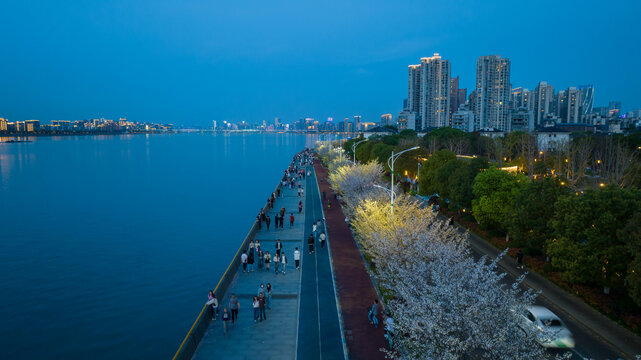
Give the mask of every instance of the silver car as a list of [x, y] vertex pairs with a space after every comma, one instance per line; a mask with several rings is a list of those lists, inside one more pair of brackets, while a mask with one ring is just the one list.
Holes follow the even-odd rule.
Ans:
[[537, 340], [543, 347], [550, 348], [575, 348], [575, 341], [572, 334], [558, 316], [548, 309], [542, 306], [529, 306], [525, 312], [521, 315], [523, 327], [534, 331], [537, 335]]

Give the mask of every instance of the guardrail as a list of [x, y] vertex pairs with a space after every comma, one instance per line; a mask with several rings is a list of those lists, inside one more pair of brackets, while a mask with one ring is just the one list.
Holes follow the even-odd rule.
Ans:
[[[204, 305], [198, 316], [174, 356], [172, 360], [186, 360], [192, 358], [210, 323], [213, 314], [210, 306]], [[258, 230], [256, 222], [255, 221], [250, 230], [224, 273], [213, 291], [221, 303], [227, 290], [238, 270], [241, 264], [240, 256], [243, 250], [247, 248], [250, 241], [254, 239]], [[269, 210], [267, 202], [262, 210], [267, 214]], [[276, 193], [281, 186], [280, 180], [274, 191]]]

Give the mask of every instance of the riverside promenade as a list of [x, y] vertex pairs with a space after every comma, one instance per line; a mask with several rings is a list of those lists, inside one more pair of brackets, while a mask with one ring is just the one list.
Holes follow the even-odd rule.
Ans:
[[[275, 274], [273, 262], [268, 273], [265, 269], [243, 274], [242, 269], [236, 274], [220, 303], [220, 309], [229, 306], [229, 298], [233, 292], [239, 300], [240, 306], [238, 319], [232, 325], [230, 319], [228, 332], [224, 336], [221, 316], [209, 325], [194, 354], [193, 359], [322, 359], [344, 359], [343, 347], [329, 259], [321, 260], [322, 250], [308, 255], [307, 238], [311, 232], [312, 222], [322, 218], [321, 204], [313, 168], [309, 167], [310, 175], [303, 180], [304, 196], [299, 197], [296, 189], [283, 188], [268, 215], [272, 218], [283, 206], [286, 210], [283, 229], [275, 229], [273, 220], [268, 231], [265, 223], [255, 236], [264, 251], [268, 251], [273, 256], [276, 252], [275, 244], [279, 238], [289, 262], [285, 274]], [[266, 321], [255, 323], [253, 317], [252, 298], [256, 296], [261, 283], [272, 285], [272, 296], [271, 309], [266, 310]], [[297, 246], [301, 254], [301, 271], [295, 268], [294, 251]], [[295, 218], [294, 226], [290, 227], [289, 216], [292, 212]], [[298, 214], [298, 202], [303, 201], [303, 212]], [[325, 247], [325, 259], [329, 256]]]

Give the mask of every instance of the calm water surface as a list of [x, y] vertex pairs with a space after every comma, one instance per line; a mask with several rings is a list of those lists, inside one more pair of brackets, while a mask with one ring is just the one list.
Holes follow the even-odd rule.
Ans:
[[317, 140], [311, 136], [279, 134], [172, 134], [33, 138], [31, 143], [0, 144], [0, 359], [129, 359], [171, 358], [206, 299], [207, 290], [214, 287], [249, 229], [256, 214], [263, 205], [295, 153]]

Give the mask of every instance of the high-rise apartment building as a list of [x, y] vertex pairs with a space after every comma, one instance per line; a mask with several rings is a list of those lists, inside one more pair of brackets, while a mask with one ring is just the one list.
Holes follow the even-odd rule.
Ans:
[[594, 89], [593, 85], [583, 85], [578, 87], [581, 92], [582, 99], [581, 112], [582, 117], [586, 115], [592, 114], [593, 110], [594, 102]]
[[499, 55], [491, 55], [489, 56], [481, 56], [477, 61], [475, 107], [475, 129], [493, 128], [503, 131], [510, 131], [510, 97], [511, 93], [510, 74], [510, 60]]
[[6, 119], [2, 118], [0, 118], [0, 131], [8, 131], [8, 121]]
[[460, 104], [459, 99], [459, 76], [457, 75], [456, 77], [452, 77], [450, 83], [450, 95], [449, 118], [449, 125], [452, 126], [452, 116], [458, 109]]
[[513, 110], [519, 108], [524, 108], [533, 109], [533, 104], [534, 94], [535, 93], [526, 88], [519, 87], [511, 89], [511, 109]]
[[361, 131], [361, 121], [362, 117], [359, 115], [355, 115], [354, 117], [353, 115], [354, 121], [354, 130], [357, 131]]
[[534, 99], [534, 122], [536, 126], [544, 126], [544, 121], [547, 115], [553, 113], [554, 91], [554, 87], [546, 82], [542, 80], [537, 86], [535, 90]]
[[438, 53], [433, 56], [421, 58], [421, 64], [417, 65], [410, 65], [408, 68], [408, 97], [403, 110], [403, 117], [407, 118], [409, 113], [413, 113], [415, 121], [413, 128], [420, 131], [428, 127], [435, 127], [448, 126], [450, 121], [450, 91], [451, 87], [450, 80], [450, 74], [451, 68], [448, 60], [442, 60]]
[[421, 97], [420, 110], [421, 130], [430, 127], [438, 127], [449, 126], [450, 96], [450, 76], [451, 68], [449, 60], [442, 60], [440, 54], [436, 53], [431, 57], [426, 57], [421, 59]]
[[568, 123], [578, 123], [581, 117], [582, 95], [581, 91], [575, 87], [569, 87], [566, 93], [566, 109], [565, 118], [561, 121]]
[[408, 97], [406, 100], [407, 104], [403, 109], [418, 114], [419, 112], [421, 88], [421, 65], [408, 65]]

